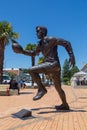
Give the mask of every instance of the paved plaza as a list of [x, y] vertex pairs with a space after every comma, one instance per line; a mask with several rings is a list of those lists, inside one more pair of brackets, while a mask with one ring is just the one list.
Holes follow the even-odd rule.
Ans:
[[[37, 89], [24, 89], [20, 91], [20, 95], [6, 96], [0, 96], [0, 130], [87, 130], [87, 89], [85, 88], [73, 88], [69, 86], [62, 86], [66, 94], [68, 103], [69, 103], [70, 109], [69, 111], [58, 111], [55, 109], [55, 105], [60, 105], [61, 103], [61, 101], [53, 85], [52, 87], [47, 87], [47, 90], [48, 92], [44, 97], [37, 101], [33, 101], [32, 98], [36, 95]], [[20, 118], [13, 115], [23, 109], [30, 110], [32, 111], [32, 116], [25, 118]]]

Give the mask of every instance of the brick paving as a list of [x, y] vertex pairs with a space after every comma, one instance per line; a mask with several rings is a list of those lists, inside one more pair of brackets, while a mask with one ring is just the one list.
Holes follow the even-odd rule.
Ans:
[[[35, 95], [37, 91], [37, 89], [25, 89], [21, 90], [20, 95], [8, 96], [0, 96], [0, 130], [87, 130], [87, 89], [85, 88], [78, 88], [80, 89], [70, 87], [68, 86], [62, 86], [66, 94], [67, 100], [69, 104], [70, 108], [70, 111], [56, 111], [55, 106], [56, 105], [60, 105], [61, 103], [61, 101], [53, 85], [52, 87], [47, 87], [48, 93], [41, 99], [37, 101], [33, 101], [32, 99]], [[20, 111], [20, 110], [24, 109], [31, 110], [32, 112], [32, 116], [27, 118], [24, 118], [22, 119], [15, 116], [14, 115], [15, 113]]]

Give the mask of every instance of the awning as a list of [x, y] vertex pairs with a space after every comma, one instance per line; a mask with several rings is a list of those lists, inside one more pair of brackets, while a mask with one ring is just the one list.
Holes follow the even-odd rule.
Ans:
[[78, 72], [73, 75], [76, 77], [81, 77], [87, 75], [87, 73], [82, 71]]

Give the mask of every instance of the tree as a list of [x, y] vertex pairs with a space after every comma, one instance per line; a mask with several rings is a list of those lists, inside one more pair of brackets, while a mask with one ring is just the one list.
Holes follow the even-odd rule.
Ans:
[[39, 57], [38, 64], [44, 63], [45, 61], [44, 57]]
[[71, 77], [76, 73], [80, 71], [78, 67], [76, 66], [74, 66], [71, 70]]
[[[26, 45], [25, 50], [34, 50], [36, 46], [36, 44], [30, 44], [30, 43]], [[35, 56], [31, 56], [32, 66], [36, 65], [35, 64]]]
[[0, 82], [1, 84], [3, 79], [2, 78], [3, 74], [3, 70], [4, 58], [4, 53], [6, 45], [8, 45], [9, 44], [11, 39], [17, 39], [19, 37], [18, 33], [15, 32], [14, 33], [13, 28], [10, 23], [6, 21], [2, 21], [1, 23], [0, 21]]
[[[30, 43], [26, 45], [25, 50], [34, 50], [36, 46], [36, 44], [30, 44]], [[31, 56], [32, 66], [36, 65], [35, 64], [35, 56]], [[32, 87], [34, 83], [34, 82], [33, 80], [32, 83]]]
[[68, 60], [66, 58], [65, 60], [62, 71], [62, 82], [66, 84], [68, 84], [66, 83], [70, 81], [71, 74], [70, 69], [70, 64]]
[[23, 73], [28, 73], [28, 69], [23, 69]]
[[69, 84], [70, 82], [71, 77], [77, 72], [79, 72], [79, 70], [77, 66], [75, 66], [71, 68], [70, 63], [66, 58], [65, 60], [62, 71], [62, 82], [66, 84]]
[[12, 78], [16, 77], [16, 74], [12, 72], [8, 72], [9, 77]]

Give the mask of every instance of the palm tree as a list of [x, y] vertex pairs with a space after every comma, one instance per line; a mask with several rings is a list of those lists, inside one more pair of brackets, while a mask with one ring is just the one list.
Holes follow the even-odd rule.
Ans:
[[[36, 46], [36, 44], [30, 44], [30, 43], [26, 45], [25, 50], [34, 50]], [[32, 66], [36, 65], [35, 64], [35, 56], [31, 56]]]
[[45, 60], [43, 56], [41, 57], [39, 57], [38, 64], [44, 63]]
[[4, 53], [6, 45], [8, 45], [11, 39], [17, 39], [19, 37], [18, 34], [19, 33], [13, 32], [13, 28], [10, 23], [6, 21], [2, 21], [1, 23], [0, 21], [0, 83], [2, 83], [3, 78], [2, 80], [3, 73], [3, 69], [4, 57]]
[[[36, 46], [36, 44], [32, 44], [30, 43], [26, 45], [25, 50], [34, 50]], [[35, 56], [31, 56], [32, 66], [36, 65], [35, 64]], [[32, 87], [34, 83], [34, 82], [33, 80], [32, 83]]]

